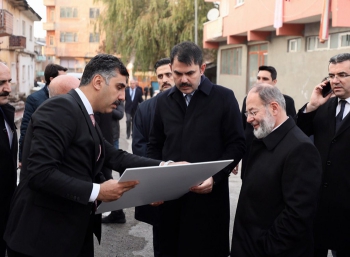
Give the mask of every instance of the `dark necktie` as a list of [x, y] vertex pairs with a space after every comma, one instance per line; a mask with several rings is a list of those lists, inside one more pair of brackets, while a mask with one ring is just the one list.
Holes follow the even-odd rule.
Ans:
[[[96, 126], [95, 117], [94, 119], [94, 114], [90, 114], [90, 116], [92, 123], [94, 127]], [[97, 159], [96, 162], [99, 160], [101, 153], [101, 146], [99, 143], [99, 154]]]
[[[5, 123], [6, 118], [4, 113], [1, 107], [0, 108], [0, 128], [3, 130], [3, 134], [4, 132], [9, 140], [9, 136]], [[9, 143], [10, 145], [10, 142]]]
[[338, 130], [340, 126], [343, 119], [343, 117], [346, 101], [344, 100], [340, 100], [339, 103], [341, 104], [341, 108], [340, 111], [336, 117], [336, 131]]

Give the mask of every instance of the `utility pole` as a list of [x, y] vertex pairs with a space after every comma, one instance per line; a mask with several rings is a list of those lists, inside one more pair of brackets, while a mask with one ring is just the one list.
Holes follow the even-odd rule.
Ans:
[[194, 30], [195, 36], [195, 44], [198, 44], [198, 24], [197, 26], [198, 22], [198, 9], [197, 0], [195, 0], [194, 4], [195, 6], [195, 24], [194, 28], [195, 32]]

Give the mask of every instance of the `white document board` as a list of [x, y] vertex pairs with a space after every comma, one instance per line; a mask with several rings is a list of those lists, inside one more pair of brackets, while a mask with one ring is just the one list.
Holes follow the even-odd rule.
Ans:
[[126, 208], [148, 204], [159, 201], [166, 201], [176, 199], [187, 193], [191, 187], [199, 184], [208, 178], [214, 175], [232, 162], [234, 160], [225, 160], [221, 161], [204, 162], [170, 166], [161, 166], [126, 169], [118, 181], [125, 181], [138, 180], [139, 184], [134, 188], [124, 193], [122, 197], [115, 201], [111, 202], [103, 202], [97, 209], [96, 214]]

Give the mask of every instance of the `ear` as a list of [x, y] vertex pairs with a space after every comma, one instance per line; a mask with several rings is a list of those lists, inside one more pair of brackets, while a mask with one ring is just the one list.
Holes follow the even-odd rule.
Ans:
[[169, 64], [170, 70], [173, 71], [172, 68], [172, 64], [170, 62]]
[[204, 63], [203, 63], [200, 68], [200, 74], [203, 75], [204, 73], [206, 68], [206, 64]]
[[92, 84], [94, 88], [98, 91], [102, 89], [103, 85], [104, 79], [101, 75], [98, 74], [94, 76], [92, 80]]
[[271, 102], [270, 105], [272, 110], [272, 114], [275, 115], [278, 113], [278, 109], [280, 108], [279, 104], [276, 102]]
[[277, 81], [277, 79], [276, 79], [272, 81], [273, 85], [276, 85]]

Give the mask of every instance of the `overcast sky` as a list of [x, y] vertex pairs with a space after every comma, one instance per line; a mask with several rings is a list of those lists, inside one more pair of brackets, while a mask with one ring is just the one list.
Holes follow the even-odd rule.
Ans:
[[41, 22], [34, 22], [34, 36], [39, 38], [43, 38], [46, 37], [46, 30], [45, 32], [42, 28], [43, 25], [42, 25], [46, 20], [46, 8], [43, 4], [43, 0], [27, 0], [27, 2], [35, 11], [42, 19]]

